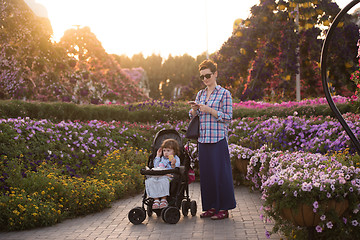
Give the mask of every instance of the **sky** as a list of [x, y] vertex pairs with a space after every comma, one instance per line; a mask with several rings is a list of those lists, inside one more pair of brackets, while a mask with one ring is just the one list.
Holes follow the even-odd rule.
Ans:
[[[166, 59], [169, 55], [178, 56], [186, 53], [194, 57], [206, 52], [210, 54], [220, 49], [222, 45], [231, 36], [234, 22], [237, 18], [245, 19], [249, 16], [251, 7], [259, 2], [259, 0], [186, 0], [177, 1], [171, 0], [24, 0], [38, 16], [49, 17], [54, 33], [53, 39], [59, 42], [65, 31], [78, 25], [81, 27], [88, 26], [102, 44], [107, 53], [121, 55], [125, 54], [131, 57], [135, 54], [142, 53], [145, 57], [154, 54], [159, 54]], [[335, 1], [342, 9], [352, 0], [337, 0]]]

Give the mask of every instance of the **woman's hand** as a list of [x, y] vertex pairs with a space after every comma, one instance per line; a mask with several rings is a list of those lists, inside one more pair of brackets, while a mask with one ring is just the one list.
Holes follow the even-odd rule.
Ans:
[[200, 111], [203, 112], [207, 113], [211, 113], [212, 108], [209, 107], [209, 106], [202, 104], [198, 104], [199, 108]]
[[215, 117], [217, 117], [217, 112], [216, 110], [212, 108], [207, 105], [202, 104], [198, 104], [199, 108], [200, 111], [203, 112], [208, 113], [214, 116]]
[[195, 115], [197, 110], [199, 109], [199, 105], [194, 101], [189, 101], [188, 104], [191, 105], [192, 111], [192, 115]]

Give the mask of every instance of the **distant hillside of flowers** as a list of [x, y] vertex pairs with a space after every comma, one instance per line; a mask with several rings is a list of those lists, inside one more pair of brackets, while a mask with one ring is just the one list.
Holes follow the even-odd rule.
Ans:
[[[282, 107], [286, 108], [290, 107], [299, 106], [316, 105], [323, 104], [328, 104], [327, 100], [323, 97], [324, 98], [306, 99], [299, 101], [287, 101], [279, 103], [272, 103], [260, 101], [255, 101], [251, 100], [247, 101], [235, 102], [233, 105], [234, 108], [255, 108], [260, 109], [274, 107]], [[338, 96], [333, 96], [332, 98], [335, 103], [347, 103], [351, 101], [351, 99], [347, 97], [344, 97], [336, 95]]]

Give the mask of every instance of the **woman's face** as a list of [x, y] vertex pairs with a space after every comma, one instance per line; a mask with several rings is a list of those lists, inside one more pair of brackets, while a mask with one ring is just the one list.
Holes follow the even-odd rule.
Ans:
[[174, 157], [174, 150], [169, 148], [163, 148], [163, 153], [164, 157], [169, 158], [169, 155], [173, 155]]
[[210, 69], [202, 69], [204, 70], [200, 70], [200, 77], [205, 85], [208, 87], [210, 87], [214, 85], [216, 85], [217, 70], [215, 73], [212, 73]]

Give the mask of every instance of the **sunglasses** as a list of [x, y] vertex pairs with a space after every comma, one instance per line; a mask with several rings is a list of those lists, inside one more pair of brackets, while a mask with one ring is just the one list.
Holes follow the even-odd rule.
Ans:
[[205, 79], [203, 78], [209, 79], [211, 77], [213, 73], [210, 74], [200, 75], [200, 79], [203, 80]]

